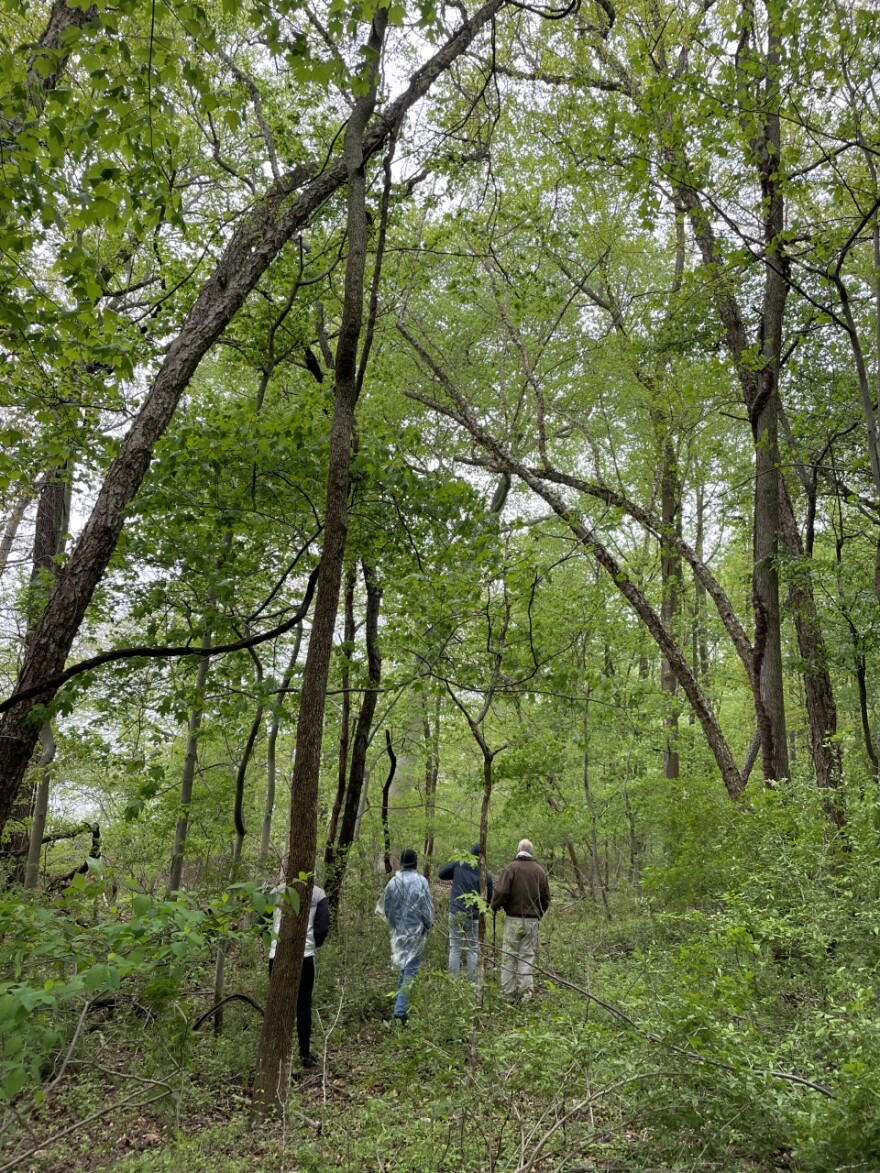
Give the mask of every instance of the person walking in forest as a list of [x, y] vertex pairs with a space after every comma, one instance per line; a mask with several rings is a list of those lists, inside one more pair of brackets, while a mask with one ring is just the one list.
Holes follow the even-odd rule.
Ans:
[[502, 950], [501, 988], [506, 997], [518, 1000], [529, 1000], [532, 989], [532, 971], [538, 943], [539, 922], [549, 907], [551, 897], [548, 876], [544, 868], [534, 859], [532, 842], [523, 838], [519, 843], [516, 857], [504, 869], [498, 878], [490, 904], [493, 914], [502, 909], [506, 914]]
[[[452, 882], [449, 913], [449, 971], [454, 975], [459, 975], [462, 951], [467, 954], [467, 970], [468, 980], [474, 982], [476, 975], [478, 955], [479, 908], [477, 898], [480, 894], [479, 873], [480, 846], [478, 842], [471, 849], [469, 857], [462, 860], [454, 860], [442, 866], [438, 873], [438, 880]], [[487, 900], [491, 901], [493, 892], [493, 877], [487, 871], [486, 876]]]
[[[325, 891], [313, 883], [303, 963], [297, 995], [296, 1019], [299, 1050], [302, 1067], [308, 1069], [318, 1067], [318, 1060], [310, 1053], [312, 997], [315, 979], [315, 953], [323, 944], [329, 932], [329, 904]], [[273, 916], [272, 935], [269, 953], [269, 972], [271, 976], [281, 923], [284, 887], [283, 883], [275, 889], [276, 904]]]
[[432, 928], [434, 911], [432, 898], [427, 880], [416, 871], [417, 857], [415, 850], [408, 848], [401, 851], [400, 868], [386, 886], [383, 899], [383, 909], [390, 931], [392, 965], [399, 970], [397, 993], [392, 1020], [402, 1026], [407, 1022], [410, 991], [421, 963], [428, 931]]

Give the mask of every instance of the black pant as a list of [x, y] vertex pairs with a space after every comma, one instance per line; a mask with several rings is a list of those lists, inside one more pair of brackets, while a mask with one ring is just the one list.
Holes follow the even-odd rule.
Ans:
[[[303, 958], [303, 965], [298, 989], [296, 1013], [297, 1019], [297, 1029], [300, 1055], [304, 1060], [310, 1053], [311, 1023], [311, 1006], [315, 977], [315, 956], [308, 956]], [[274, 958], [269, 958], [269, 973], [271, 977]]]

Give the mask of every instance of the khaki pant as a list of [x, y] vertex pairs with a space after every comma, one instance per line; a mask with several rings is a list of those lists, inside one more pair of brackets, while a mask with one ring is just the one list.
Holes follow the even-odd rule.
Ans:
[[503, 954], [501, 974], [501, 988], [503, 993], [510, 997], [521, 997], [529, 994], [532, 986], [532, 971], [538, 943], [539, 920], [535, 918], [525, 918], [506, 916], [503, 938]]

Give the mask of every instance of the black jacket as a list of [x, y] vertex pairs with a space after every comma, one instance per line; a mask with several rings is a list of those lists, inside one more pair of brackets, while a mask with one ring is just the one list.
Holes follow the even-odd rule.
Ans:
[[[439, 880], [452, 880], [450, 907], [451, 914], [466, 913], [476, 919], [480, 913], [472, 901], [464, 898], [479, 893], [479, 867], [474, 864], [453, 861], [442, 866], [438, 872]], [[491, 901], [493, 893], [493, 879], [491, 874], [486, 872], [487, 900]]]

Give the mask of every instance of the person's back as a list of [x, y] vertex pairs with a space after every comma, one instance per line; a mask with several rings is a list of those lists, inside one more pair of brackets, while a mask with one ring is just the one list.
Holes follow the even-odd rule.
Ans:
[[384, 914], [390, 929], [392, 964], [400, 971], [393, 1018], [400, 1023], [406, 1024], [410, 988], [421, 963], [426, 937], [433, 924], [433, 903], [428, 881], [416, 871], [417, 855], [413, 849], [404, 849], [401, 853], [401, 867], [386, 886], [383, 899]]
[[[480, 891], [478, 862], [469, 859], [453, 861], [442, 866], [438, 872], [438, 879], [442, 881], [452, 881], [450, 896], [450, 914], [466, 914], [476, 918], [479, 914], [479, 906], [474, 898]], [[486, 899], [491, 902], [493, 892], [493, 878], [490, 872], [486, 872]], [[471, 850], [471, 857], [479, 858], [479, 846], [477, 843]]]
[[[449, 971], [456, 975], [460, 972], [462, 951], [466, 954], [468, 976], [471, 981], [475, 981], [478, 958], [478, 948], [480, 877], [479, 861], [480, 845], [476, 843], [471, 849], [470, 858], [453, 861], [442, 866], [438, 872], [438, 879], [452, 882], [449, 913]], [[493, 879], [488, 871], [485, 875], [487, 899], [491, 900], [493, 893]]]
[[532, 858], [524, 855], [519, 855], [507, 865], [499, 878], [492, 903], [493, 909], [502, 908], [511, 916], [533, 919], [541, 919], [549, 906], [550, 901], [549, 882], [545, 869]]
[[530, 998], [532, 989], [532, 971], [538, 943], [539, 922], [550, 905], [549, 877], [543, 867], [535, 861], [531, 842], [524, 838], [519, 844], [516, 857], [504, 869], [497, 881], [491, 904], [492, 912], [503, 910], [506, 914], [504, 930], [501, 984], [503, 993], [512, 998]]
[[431, 928], [433, 919], [433, 906], [427, 881], [416, 870], [408, 869], [397, 872], [385, 888], [384, 903], [385, 917], [396, 932], [403, 935], [426, 932]]

